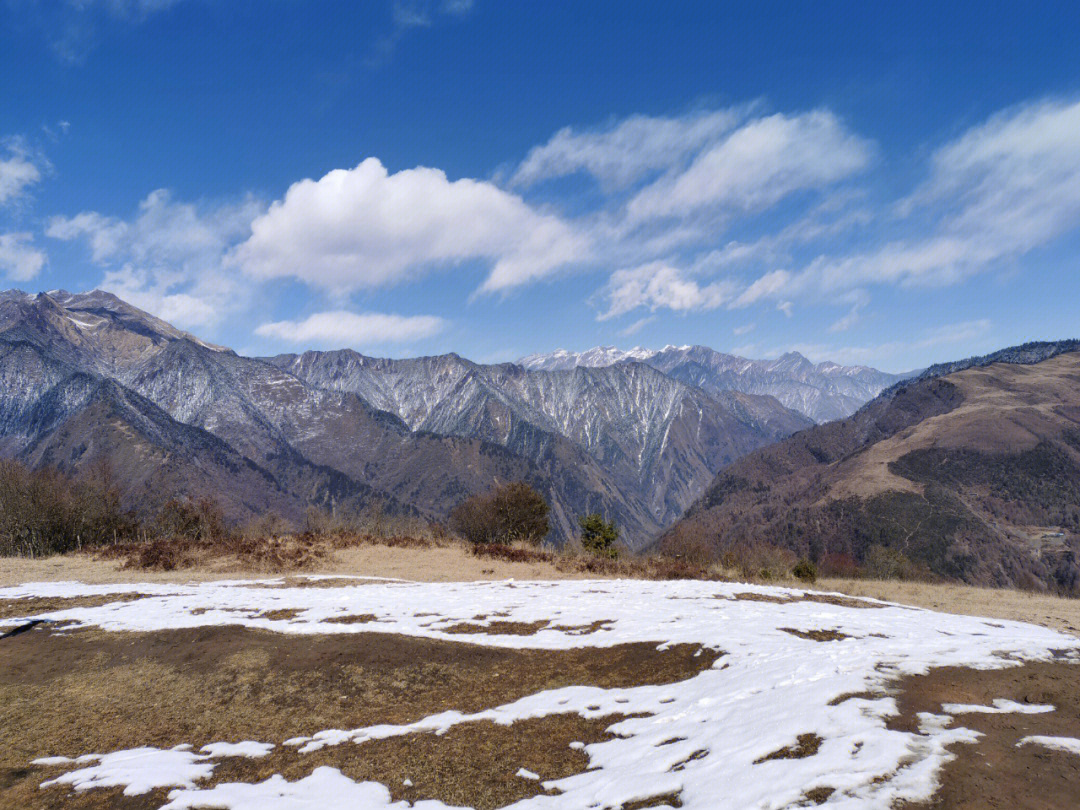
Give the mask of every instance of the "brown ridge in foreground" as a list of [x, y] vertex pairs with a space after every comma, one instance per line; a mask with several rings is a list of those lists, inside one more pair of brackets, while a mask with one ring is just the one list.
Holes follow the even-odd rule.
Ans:
[[932, 578], [1073, 595], [1080, 594], [1080, 353], [1074, 349], [1029, 365], [1002, 361], [912, 382], [884, 394], [847, 419], [805, 430], [770, 447], [753, 452], [725, 468], [702, 497], [663, 538], [660, 546], [670, 553], [720, 558], [746, 548], [771, 547], [814, 561], [823, 575]]

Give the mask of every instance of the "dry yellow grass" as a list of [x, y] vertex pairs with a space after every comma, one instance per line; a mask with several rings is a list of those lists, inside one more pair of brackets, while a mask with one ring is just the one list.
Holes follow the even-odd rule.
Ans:
[[[453, 545], [424, 548], [407, 548], [370, 545], [338, 550], [312, 568], [304, 570], [303, 574], [339, 574], [398, 578], [419, 581], [466, 581], [520, 579], [597, 579], [598, 575], [559, 570], [551, 563], [515, 562], [478, 558], [466, 553], [464, 547]], [[178, 583], [224, 579], [262, 579], [278, 576], [262, 571], [240, 568], [226, 561], [216, 561], [206, 566], [168, 571], [124, 569], [120, 561], [100, 559], [80, 554], [37, 559], [15, 558], [0, 558], [0, 587], [35, 581], [77, 580], [88, 583], [128, 583], [135, 582]]]
[[1080, 636], [1080, 600], [1014, 590], [970, 587], [965, 585], [876, 580], [830, 580], [820, 580], [815, 587], [836, 591], [854, 596], [866, 596], [951, 613], [1027, 622]]

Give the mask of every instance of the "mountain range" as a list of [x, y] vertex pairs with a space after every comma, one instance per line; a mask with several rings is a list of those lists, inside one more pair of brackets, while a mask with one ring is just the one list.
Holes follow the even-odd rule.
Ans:
[[797, 352], [789, 352], [774, 360], [752, 360], [719, 352], [703, 346], [668, 346], [659, 350], [636, 348], [626, 351], [611, 347], [599, 347], [579, 353], [562, 350], [547, 354], [533, 354], [518, 361], [522, 367], [533, 370], [562, 370], [583, 367], [606, 367], [627, 362], [645, 363], [675, 379], [697, 387], [713, 395], [730, 391], [774, 397], [785, 406], [821, 423], [849, 416], [865, 403], [889, 387], [913, 374], [889, 374], [864, 366], [844, 366], [831, 362], [813, 363]]
[[904, 568], [977, 584], [1043, 589], [1080, 594], [1080, 341], [1026, 345], [931, 368], [888, 389], [849, 418], [803, 431], [771, 446], [752, 452], [725, 468], [685, 516], [660, 541], [671, 552], [702, 544], [714, 555], [742, 546], [774, 545], [834, 568], [838, 562], [864, 566], [886, 577]]
[[[646, 545], [698, 498], [719, 470], [746, 454], [813, 425], [825, 406], [846, 409], [893, 377], [868, 369], [812, 364], [793, 355], [774, 362], [746, 361], [696, 346], [650, 353], [648, 358], [621, 357], [610, 363], [577, 362], [545, 369], [537, 360], [483, 366], [452, 354], [403, 360], [377, 359], [346, 350], [251, 358], [201, 340], [105, 292], [29, 294], [11, 290], [0, 295], [0, 455], [75, 472], [106, 459], [132, 506], [148, 510], [176, 494], [214, 496], [232, 520], [245, 520], [271, 512], [298, 523], [308, 508], [361, 509], [377, 502], [385, 509], [443, 520], [455, 504], [500, 482], [526, 480], [542, 492], [552, 506], [552, 542], [562, 543], [574, 533], [577, 515], [598, 510], [619, 523], [631, 548]], [[793, 409], [764, 389], [785, 387], [785, 396], [803, 406]]]

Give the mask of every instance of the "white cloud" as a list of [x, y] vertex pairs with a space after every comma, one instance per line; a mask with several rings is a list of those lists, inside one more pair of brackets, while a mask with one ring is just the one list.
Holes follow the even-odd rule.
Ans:
[[632, 224], [658, 218], [683, 217], [706, 211], [725, 213], [753, 212], [766, 209], [795, 191], [826, 187], [868, 167], [874, 153], [874, 146], [868, 141], [852, 133], [829, 111], [820, 110], [791, 116], [777, 114], [750, 120], [698, 155], [685, 170], [671, 173], [641, 190], [627, 205], [627, 217]]
[[744, 325], [732, 328], [733, 334], [737, 336], [741, 336], [747, 334], [755, 329], [756, 323], [750, 323]]
[[255, 331], [257, 335], [298, 344], [364, 345], [369, 344], [402, 343], [432, 336], [443, 330], [447, 324], [442, 318], [431, 316], [405, 316], [381, 313], [354, 313], [346, 311], [332, 311], [314, 314], [301, 321], [281, 321], [261, 324]]
[[341, 293], [359, 289], [388, 286], [419, 277], [434, 268], [475, 258], [494, 262], [480, 292], [500, 291], [541, 279], [589, 255], [587, 239], [557, 216], [536, 211], [519, 198], [488, 182], [470, 179], [450, 181], [442, 171], [423, 167], [390, 174], [376, 158], [369, 158], [352, 170], [333, 170], [317, 181], [308, 179], [292, 184], [285, 196], [252, 223], [252, 236], [235, 250], [230, 260], [255, 279], [291, 277], [325, 289]]
[[265, 207], [251, 198], [239, 203], [209, 206], [174, 201], [167, 190], [152, 191], [140, 204], [137, 215], [128, 221], [87, 210], [72, 217], [52, 217], [45, 234], [58, 240], [84, 239], [94, 262], [106, 269], [100, 286], [161, 317], [187, 327], [213, 325], [229, 311], [241, 308], [248, 296], [247, 285], [239, 283], [234, 274], [223, 268], [223, 259], [227, 250], [250, 233], [250, 223]]
[[389, 59], [400, 42], [410, 30], [421, 28], [431, 28], [439, 18], [462, 18], [472, 11], [475, 0], [393, 0], [390, 4], [391, 26], [389, 32], [377, 39], [372, 53], [367, 60], [369, 66], [379, 66]]
[[935, 152], [931, 162], [931, 176], [921, 188], [897, 207], [903, 216], [922, 214], [936, 223], [931, 234], [923, 238], [894, 240], [877, 249], [840, 258], [822, 257], [809, 264], [800, 277], [791, 279], [797, 287], [830, 290], [878, 282], [925, 286], [954, 284], [1002, 260], [1016, 258], [1077, 228], [1080, 223], [1080, 102], [1044, 101], [1003, 111]]
[[31, 233], [25, 232], [0, 234], [0, 269], [8, 279], [18, 282], [23, 282], [31, 280], [39, 274], [47, 262], [46, 254], [33, 246], [33, 237]]
[[621, 315], [643, 306], [655, 311], [662, 308], [678, 311], [705, 310], [718, 308], [730, 300], [734, 292], [734, 285], [726, 281], [719, 281], [706, 285], [701, 285], [670, 264], [658, 261], [612, 273], [607, 286], [603, 292], [609, 303], [608, 310], [597, 317], [600, 321]]
[[532, 148], [515, 172], [511, 182], [516, 185], [527, 186], [543, 180], [583, 172], [591, 174], [607, 189], [623, 188], [652, 172], [669, 169], [729, 131], [747, 114], [749, 108], [741, 107], [688, 114], [680, 117], [654, 117], [634, 115], [606, 128], [589, 130], [561, 129], [545, 144]]
[[755, 303], [763, 298], [769, 297], [786, 290], [792, 274], [784, 270], [776, 270], [765, 274], [744, 289], [732, 305], [738, 307], [744, 307]]
[[183, 0], [54, 0], [50, 2], [32, 2], [8, 3], [9, 8], [21, 7], [24, 25], [39, 30], [45, 37], [57, 57], [70, 64], [80, 64], [94, 47], [103, 28], [118, 24], [137, 24], [178, 4]]
[[0, 159], [0, 205], [21, 197], [28, 187], [40, 181], [42, 173], [33, 155], [20, 139], [12, 138], [4, 142], [8, 156]]

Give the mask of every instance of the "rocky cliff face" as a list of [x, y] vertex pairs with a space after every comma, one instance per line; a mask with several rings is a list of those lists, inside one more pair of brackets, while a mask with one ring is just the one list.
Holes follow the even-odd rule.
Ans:
[[524, 368], [536, 370], [562, 370], [580, 367], [606, 367], [629, 361], [645, 363], [676, 379], [715, 395], [724, 392], [736, 392], [774, 397], [786, 407], [821, 423], [848, 416], [882, 391], [910, 375], [893, 375], [863, 366], [844, 366], [829, 362], [814, 364], [795, 351], [773, 360], [753, 360], [726, 354], [701, 346], [668, 347], [655, 351], [638, 348], [628, 351], [621, 351], [612, 347], [599, 347], [580, 353], [560, 351], [549, 354], [528, 356], [519, 361]]

